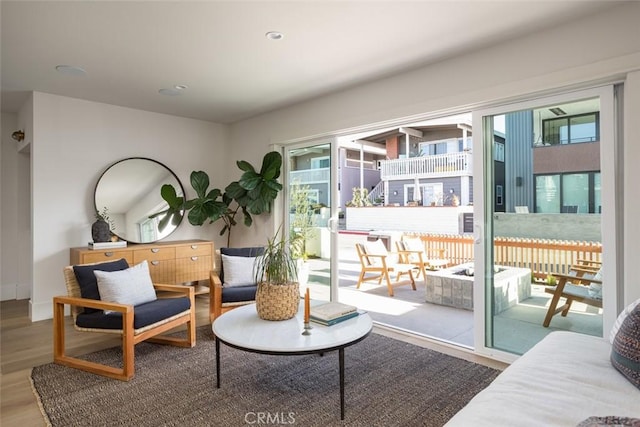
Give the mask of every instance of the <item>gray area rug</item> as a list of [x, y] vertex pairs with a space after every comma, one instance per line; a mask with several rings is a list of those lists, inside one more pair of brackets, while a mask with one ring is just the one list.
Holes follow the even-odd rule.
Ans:
[[[45, 416], [52, 426], [95, 426], [118, 425], [145, 426], [235, 426], [259, 424], [313, 426], [441, 426], [496, 377], [499, 371], [376, 334], [345, 350], [345, 421], [340, 421], [338, 358], [337, 351], [323, 355], [289, 356], [270, 356], [244, 352], [221, 345], [221, 389], [215, 389], [215, 364], [214, 343], [209, 327], [199, 327], [196, 348], [189, 349], [144, 343], [136, 345], [136, 377], [129, 382], [121, 382], [51, 363], [33, 368], [31, 376], [33, 387]], [[121, 355], [120, 348], [112, 348], [87, 355], [87, 359], [117, 365]]]

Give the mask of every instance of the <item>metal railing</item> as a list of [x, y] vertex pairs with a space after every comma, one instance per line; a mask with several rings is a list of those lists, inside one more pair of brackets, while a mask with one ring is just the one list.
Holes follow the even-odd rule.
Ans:
[[383, 201], [384, 201], [385, 197], [384, 190], [384, 184], [383, 182], [379, 182], [369, 193], [368, 195], [368, 199], [373, 203], [374, 203], [379, 199]]
[[294, 171], [290, 171], [290, 182], [300, 184], [300, 185], [314, 183], [318, 183], [329, 182], [330, 178], [330, 168], [318, 168], [314, 169], [307, 169]]
[[458, 152], [452, 153], [400, 159], [384, 160], [380, 162], [381, 180], [398, 179], [406, 179], [469, 175], [473, 174], [472, 165], [472, 156], [470, 152]]

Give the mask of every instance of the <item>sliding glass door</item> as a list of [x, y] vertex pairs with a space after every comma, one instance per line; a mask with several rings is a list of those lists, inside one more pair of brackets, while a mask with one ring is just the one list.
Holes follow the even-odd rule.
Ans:
[[326, 300], [337, 300], [337, 263], [335, 255], [337, 248], [337, 192], [335, 186], [337, 172], [335, 150], [335, 143], [328, 141], [321, 141], [294, 145], [285, 147], [285, 229], [293, 243], [294, 253], [298, 260], [299, 279], [301, 286], [301, 292], [305, 292], [308, 286], [313, 299]]
[[[476, 348], [487, 353], [500, 352], [522, 354], [551, 331], [566, 330], [602, 337], [615, 320], [617, 295], [616, 238], [616, 164], [614, 132], [614, 90], [609, 86], [514, 104], [474, 113], [474, 135], [482, 135], [482, 147], [474, 152], [475, 178], [475, 270], [484, 273], [475, 277], [476, 307], [483, 307], [476, 314], [476, 325], [484, 324], [484, 329], [476, 328]], [[555, 287], [561, 274], [573, 274], [572, 265], [589, 260], [602, 267], [602, 289], [600, 295], [596, 285], [579, 287], [590, 296], [600, 300], [602, 305], [573, 303], [567, 314], [555, 314], [547, 326], [543, 325], [549, 312]]]

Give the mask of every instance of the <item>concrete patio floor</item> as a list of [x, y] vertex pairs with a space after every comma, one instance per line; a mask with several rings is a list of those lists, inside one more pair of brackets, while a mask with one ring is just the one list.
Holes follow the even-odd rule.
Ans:
[[[417, 335], [431, 338], [466, 348], [474, 348], [474, 330], [473, 311], [459, 309], [425, 302], [426, 289], [423, 278], [417, 279], [415, 292], [409, 285], [394, 288], [394, 297], [389, 297], [386, 286], [371, 282], [363, 283], [360, 289], [356, 289], [357, 278], [360, 272], [360, 265], [355, 248], [355, 243], [365, 242], [368, 235], [344, 232], [339, 234], [339, 301], [354, 305], [368, 312], [375, 322]], [[602, 316], [599, 310], [583, 304], [574, 303], [568, 316], [563, 318], [559, 315], [554, 316], [550, 328], [544, 328], [542, 324], [551, 296], [544, 292], [544, 287], [540, 285], [532, 285], [532, 297], [494, 317], [494, 347], [500, 349], [520, 354], [526, 351], [547, 334], [556, 330], [568, 330], [598, 336], [602, 336]], [[329, 260], [313, 259], [310, 261], [310, 290], [312, 298], [329, 300]]]

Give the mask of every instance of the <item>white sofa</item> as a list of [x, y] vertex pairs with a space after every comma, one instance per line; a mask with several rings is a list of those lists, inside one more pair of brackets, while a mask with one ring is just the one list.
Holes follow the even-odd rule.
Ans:
[[609, 340], [570, 332], [553, 332], [507, 368], [484, 390], [477, 395], [447, 423], [446, 427], [465, 426], [536, 426], [575, 426], [590, 417], [614, 416], [640, 418], [640, 391], [611, 365], [610, 359], [611, 347]]

